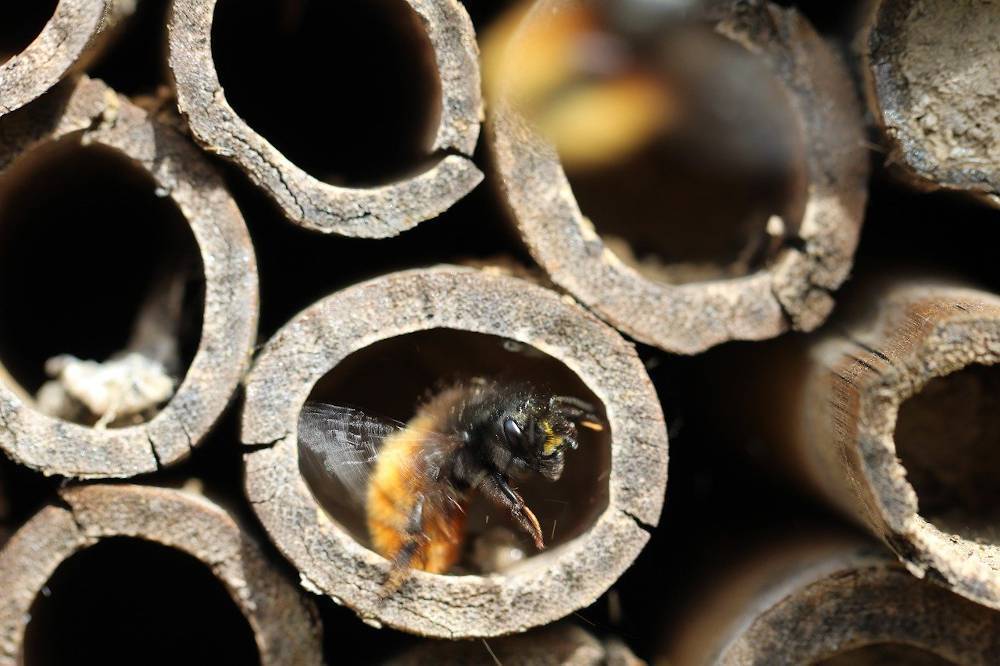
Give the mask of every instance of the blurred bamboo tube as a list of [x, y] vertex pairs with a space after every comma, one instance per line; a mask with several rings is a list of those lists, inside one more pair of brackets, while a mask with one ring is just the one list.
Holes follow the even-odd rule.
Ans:
[[[440, 94], [426, 102], [441, 109], [428, 156], [433, 163], [415, 175], [375, 187], [356, 188], [331, 185], [304, 171], [239, 117], [226, 98], [212, 57], [211, 42], [216, 0], [174, 0], [169, 23], [170, 66], [174, 75], [179, 108], [186, 118], [195, 137], [209, 151], [227, 157], [278, 204], [288, 219], [306, 228], [325, 233], [377, 238], [394, 236], [444, 211], [474, 188], [483, 178], [471, 159], [478, 137], [482, 114], [478, 54], [473, 28], [466, 11], [456, 0], [400, 0], [400, 10], [415, 12], [414, 29], [426, 29], [440, 86]], [[346, 99], [339, 103], [356, 104], [364, 101]], [[287, 104], [289, 100], [275, 99], [274, 104]]]
[[54, 11], [36, 38], [22, 50], [3, 61], [4, 54], [0, 53], [0, 117], [22, 107], [43, 94], [70, 73], [82, 70], [104, 47], [113, 28], [134, 12], [136, 0], [59, 0]]
[[[714, 32], [763, 60], [773, 77], [780, 98], [785, 96], [792, 116], [787, 131], [796, 152], [794, 180], [778, 228], [761, 231], [766, 244], [779, 242], [768, 263], [746, 275], [676, 284], [660, 276], [642, 273], [615, 255], [580, 208], [556, 151], [512, 105], [505, 103], [501, 86], [497, 103], [491, 105], [487, 128], [500, 186], [523, 242], [550, 278], [619, 329], [638, 340], [672, 352], [692, 354], [729, 340], [759, 340], [773, 337], [787, 330], [812, 330], [824, 321], [834, 304], [831, 292], [839, 287], [849, 273], [860, 230], [867, 193], [868, 158], [865, 149], [861, 111], [848, 72], [838, 56], [794, 9], [784, 9], [757, 1], [708, 3], [706, 22]], [[533, 20], [548, 20], [575, 6], [567, 0], [540, 0], [527, 15], [524, 25]], [[669, 210], [665, 210], [664, 235], [669, 235]], [[516, 32], [507, 49], [520, 49]]]
[[1000, 92], [996, 71], [1000, 68], [1000, 49], [996, 37], [1000, 29], [1000, 7], [989, 1], [956, 2], [949, 0], [871, 0], [869, 14], [856, 40], [867, 103], [889, 153], [886, 161], [905, 182], [922, 190], [940, 189], [958, 191], [989, 205], [1000, 208], [1000, 133], [996, 101]]
[[708, 579], [692, 608], [684, 614], [654, 665], [691, 666], [707, 664], [813, 664], [829, 666], [853, 664], [962, 664], [973, 666], [996, 663], [1000, 656], [1000, 615], [968, 601], [931, 582], [917, 580], [879, 547], [853, 538], [812, 535], [776, 542], [741, 562], [723, 576]]
[[[99, 146], [125, 157], [154, 180], [158, 196], [170, 197], [186, 220], [197, 243], [204, 274], [204, 305], [200, 340], [188, 370], [167, 404], [149, 421], [128, 427], [96, 429], [44, 415], [5, 369], [0, 368], [0, 448], [12, 459], [42, 472], [70, 477], [126, 477], [152, 471], [185, 458], [212, 426], [228, 403], [249, 364], [256, 333], [258, 302], [256, 263], [251, 243], [240, 212], [213, 169], [187, 141], [171, 129], [148, 118], [147, 114], [100, 82], [85, 77], [60, 85], [36, 104], [0, 119], [0, 178], [11, 178], [24, 160], [60, 141], [79, 146]], [[151, 256], [163, 249], [152, 247]]]
[[491, 639], [486, 643], [479, 641], [458, 641], [428, 640], [398, 656], [385, 662], [385, 666], [459, 666], [467, 664], [499, 662], [505, 666], [529, 666], [543, 664], [554, 666], [642, 666], [643, 662], [630, 653], [628, 648], [617, 642], [606, 645], [582, 628], [569, 624], [561, 623], [536, 629], [524, 634]]
[[990, 367], [1000, 361], [1000, 299], [993, 294], [951, 285], [941, 280], [900, 278], [875, 285], [851, 300], [823, 332], [756, 357], [754, 394], [766, 397], [765, 407], [749, 417], [754, 422], [746, 431], [757, 431], [779, 454], [771, 459], [785, 463], [791, 475], [886, 542], [915, 575], [941, 581], [958, 594], [993, 608], [1000, 608], [1000, 576], [994, 566], [1000, 550], [994, 519], [999, 504], [995, 478], [1000, 458], [996, 452], [998, 369]]
[[310, 601], [275, 569], [251, 538], [243, 532], [231, 515], [202, 496], [180, 490], [128, 485], [87, 485], [67, 488], [59, 493], [66, 506], [52, 504], [42, 509], [15, 534], [0, 554], [0, 582], [5, 592], [0, 601], [0, 665], [21, 663], [24, 635], [31, 618], [29, 610], [58, 566], [74, 555], [107, 539], [125, 537], [149, 542], [190, 555], [202, 562], [221, 582], [252, 629], [262, 664], [319, 664], [323, 659], [317, 615]]
[[[249, 447], [245, 457], [245, 485], [250, 502], [272, 540], [300, 572], [303, 585], [353, 609], [365, 621], [432, 637], [463, 638], [501, 635], [545, 624], [591, 603], [618, 578], [642, 550], [659, 518], [666, 483], [667, 439], [661, 408], [645, 371], [632, 346], [582, 308], [554, 292], [497, 272], [451, 267], [393, 273], [346, 289], [315, 303], [290, 321], [267, 343], [247, 380], [241, 439]], [[519, 354], [491, 347], [460, 347], [455, 337], [506, 339], [504, 346], [529, 346], [535, 350], [519, 367], [545, 373], [541, 379], [554, 382], [559, 371], [584, 386], [607, 415], [603, 446], [581, 444], [575, 460], [585, 482], [566, 499], [583, 524], [570, 540], [554, 545], [507, 570], [485, 575], [438, 575], [415, 570], [400, 589], [387, 597], [382, 592], [391, 563], [367, 548], [347, 527], [349, 517], [333, 516], [316, 500], [324, 490], [310, 485], [300, 469], [297, 435], [299, 413], [316, 384], [337, 366], [352, 367], [354, 373], [341, 379], [357, 407], [362, 384], [367, 382], [378, 396], [415, 406], [420, 400], [419, 389], [400, 389], [421, 363], [440, 363], [430, 381], [454, 380], [453, 371], [468, 379], [495, 355], [493, 370], [512, 367]], [[400, 358], [379, 353], [376, 369], [352, 363], [356, 356], [387, 342], [416, 335], [444, 336], [447, 342], [437, 346], [423, 336], [417, 356]], [[554, 497], [558, 484], [545, 483], [542, 497]], [[568, 454], [565, 482], [575, 461]], [[538, 513], [548, 537], [550, 524]]]

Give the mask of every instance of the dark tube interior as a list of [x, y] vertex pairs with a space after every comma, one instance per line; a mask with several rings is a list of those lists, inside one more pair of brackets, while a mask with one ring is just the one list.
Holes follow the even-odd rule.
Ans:
[[62, 562], [32, 605], [24, 641], [24, 666], [49, 666], [79, 664], [256, 664], [260, 661], [252, 629], [226, 589], [206, 565], [191, 556], [172, 548], [137, 539], [110, 537]]
[[[676, 111], [672, 122], [626, 158], [595, 168], [566, 172], [581, 209], [616, 256], [648, 278], [674, 284], [740, 277], [764, 268], [790, 236], [795, 237], [801, 214], [801, 129], [784, 88], [763, 60], [730, 41], [703, 28], [683, 28], [666, 38], [651, 67]], [[767, 224], [772, 216], [780, 216], [784, 225]]]
[[263, 0], [255, 2], [220, 0], [216, 6], [212, 37], [213, 59], [228, 102], [242, 119], [294, 163], [314, 177], [332, 184], [360, 186], [385, 183], [418, 169], [427, 161], [440, 116], [441, 97], [433, 50], [420, 19], [404, 0]]
[[916, 666], [957, 666], [957, 664], [934, 653], [917, 647], [900, 643], [878, 643], [845, 651], [835, 656], [816, 662], [815, 666], [897, 666], [901, 665]]
[[897, 455], [907, 471], [907, 478], [916, 491], [921, 515], [944, 531], [982, 542], [1000, 545], [1000, 521], [1000, 486], [997, 482], [1000, 467], [1000, 366], [972, 365], [951, 374], [933, 379], [901, 405], [896, 423], [895, 436]]
[[52, 16], [58, 4], [58, 0], [26, 0], [5, 3], [3, 9], [3, 18], [0, 22], [0, 65], [22, 51], [40, 34], [46, 24]]
[[0, 175], [0, 360], [14, 382], [33, 396], [46, 380], [45, 360], [64, 353], [101, 362], [129, 346], [140, 311], [151, 303], [174, 302], [179, 315], [164, 323], [160, 329], [180, 342], [173, 374], [181, 380], [200, 342], [204, 280], [199, 250], [190, 228], [174, 201], [157, 193], [155, 182], [139, 165], [117, 152], [95, 144], [83, 146], [78, 135], [74, 135], [31, 149]]
[[[603, 406], [577, 375], [557, 360], [527, 345], [495, 336], [447, 329], [433, 329], [382, 340], [350, 355], [315, 385], [310, 400], [358, 408], [367, 413], [405, 422], [411, 418], [421, 403], [430, 395], [458, 381], [468, 381], [477, 377], [528, 382], [538, 390], [581, 398], [595, 405], [603, 420]], [[594, 432], [581, 428], [579, 449], [566, 451], [566, 467], [559, 481], [552, 483], [538, 478], [515, 485], [540, 522], [548, 548], [570, 541], [591, 527], [608, 505], [608, 478], [610, 470], [610, 431]], [[466, 553], [456, 573], [483, 573], [503, 568], [502, 563], [529, 557], [537, 552], [507, 514], [475, 496], [468, 509]], [[307, 454], [300, 447], [300, 466], [311, 491], [330, 516], [362, 543], [369, 544], [363, 506], [344, 500], [350, 494], [335, 480], [319, 475], [305, 461]]]

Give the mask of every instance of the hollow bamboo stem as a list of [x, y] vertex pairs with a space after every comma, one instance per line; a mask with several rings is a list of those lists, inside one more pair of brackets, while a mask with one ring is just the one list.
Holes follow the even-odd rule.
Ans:
[[16, 533], [0, 553], [0, 580], [6, 593], [0, 599], [0, 664], [19, 664], [26, 628], [31, 620], [30, 609], [59, 565], [75, 554], [108, 539], [124, 537], [151, 542], [189, 555], [201, 561], [220, 581], [250, 625], [263, 664], [319, 664], [323, 660], [316, 610], [297, 588], [276, 571], [251, 538], [246, 535], [228, 513], [202, 497], [187, 492], [160, 488], [123, 485], [91, 485], [65, 488], [60, 495], [66, 506], [54, 504], [43, 508]]
[[[390, 274], [337, 292], [306, 309], [279, 331], [265, 347], [247, 381], [241, 439], [249, 447], [245, 457], [245, 486], [252, 506], [274, 542], [299, 571], [304, 585], [352, 608], [365, 621], [433, 637], [462, 638], [501, 635], [548, 623], [592, 602], [625, 571], [649, 539], [648, 529], [658, 521], [666, 480], [667, 440], [661, 409], [648, 378], [633, 348], [615, 332], [579, 307], [547, 289], [493, 272], [447, 267]], [[610, 442], [611, 466], [602, 480], [608, 484], [608, 503], [580, 535], [530, 558], [510, 570], [489, 575], [437, 575], [415, 570], [399, 590], [387, 597], [382, 593], [391, 563], [365, 546], [322, 509], [299, 469], [297, 429], [300, 410], [317, 382], [351, 355], [395, 337], [435, 331], [500, 336], [517, 345], [529, 345], [568, 368], [596, 397], [606, 413]], [[410, 371], [403, 360], [394, 364], [395, 378], [385, 376], [384, 396]], [[584, 468], [593, 468], [605, 453], [582, 448], [574, 453], [587, 457]], [[576, 498], [581, 511], [592, 500], [590, 496]], [[420, 395], [401, 396], [415, 405]], [[473, 366], [477, 359], [469, 357], [463, 363]], [[367, 375], [362, 368], [354, 381]]]
[[[186, 118], [195, 137], [206, 149], [230, 159], [278, 204], [287, 218], [302, 226], [320, 232], [363, 237], [386, 237], [395, 235], [443, 212], [475, 187], [483, 176], [470, 160], [477, 141], [482, 113], [477, 50], [471, 21], [458, 0], [407, 0], [407, 6], [420, 17], [413, 25], [426, 29], [440, 86], [440, 100], [427, 100], [440, 105], [440, 116], [429, 153], [436, 161], [420, 173], [393, 183], [367, 188], [340, 187], [325, 182], [301, 169], [251, 127], [236, 112], [226, 99], [213, 61], [211, 42], [216, 0], [179, 0], [173, 4], [169, 25], [170, 65], [174, 75], [179, 108]], [[351, 91], [343, 91], [345, 104], [365, 103], [350, 97]], [[273, 104], [287, 104], [288, 100], [276, 99]]]
[[655, 664], [852, 664], [864, 663], [989, 664], [1000, 658], [999, 616], [990, 610], [954, 595], [942, 587], [913, 577], [886, 552], [857, 538], [815, 534], [776, 542], [734, 566], [727, 574], [705, 581], [698, 599], [677, 626]]
[[37, 37], [25, 48], [0, 64], [0, 117], [18, 109], [39, 97], [72, 72], [82, 70], [104, 47], [113, 28], [134, 11], [135, 0], [59, 0], [54, 12]]
[[[616, 327], [636, 339], [672, 352], [692, 354], [729, 340], [757, 340], [771, 338], [787, 330], [812, 330], [825, 320], [834, 304], [831, 292], [839, 287], [849, 273], [862, 221], [867, 192], [868, 157], [864, 148], [861, 112], [847, 70], [837, 55], [794, 9], [782, 9], [764, 2], [709, 3], [706, 20], [713, 31], [762, 58], [787, 98], [796, 121], [787, 131], [804, 133], [798, 143], [802, 201], [789, 201], [789, 210], [801, 210], [800, 219], [784, 219], [783, 244], [766, 267], [741, 277], [677, 284], [647, 277], [615, 256], [580, 209], [556, 152], [509, 103], [492, 104], [487, 126], [493, 157], [500, 175], [499, 184], [520, 235], [533, 257], [555, 282]], [[560, 0], [545, 0], [537, 4], [527, 21], [565, 10], [570, 4]], [[519, 48], [516, 35], [509, 48]], [[663, 234], [671, 233], [665, 222]]]
[[[18, 168], [20, 159], [61, 139], [103, 147], [123, 156], [154, 179], [157, 195], [170, 197], [185, 218], [197, 242], [204, 274], [204, 305], [201, 337], [189, 369], [168, 403], [152, 419], [139, 425], [101, 430], [71, 423], [41, 413], [5, 370], [0, 372], [0, 447], [10, 458], [44, 473], [73, 477], [125, 477], [152, 471], [186, 457], [220, 416], [248, 366], [255, 340], [258, 305], [256, 265], [251, 242], [239, 210], [208, 162], [176, 132], [158, 123], [102, 83], [85, 77], [63, 84], [33, 106], [0, 119], [0, 178], [11, 176]], [[162, 248], [150, 247], [154, 257]], [[40, 256], [37, 263], [44, 266], [45, 256]]]
[[903, 181], [921, 190], [953, 190], [992, 206], [1000, 208], [1000, 135], [996, 113], [996, 100], [1000, 90], [995, 73], [1000, 66], [1000, 48], [995, 37], [1000, 29], [1000, 11], [994, 3], [902, 0], [871, 0], [869, 14], [856, 39], [867, 104], [889, 154], [886, 161]]

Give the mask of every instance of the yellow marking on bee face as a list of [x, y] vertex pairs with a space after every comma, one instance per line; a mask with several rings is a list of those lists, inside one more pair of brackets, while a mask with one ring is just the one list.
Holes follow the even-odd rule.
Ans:
[[543, 447], [543, 455], [552, 455], [563, 442], [563, 437], [554, 434], [553, 430], [550, 423], [546, 421], [542, 421], [540, 425], [543, 431], [547, 435]]

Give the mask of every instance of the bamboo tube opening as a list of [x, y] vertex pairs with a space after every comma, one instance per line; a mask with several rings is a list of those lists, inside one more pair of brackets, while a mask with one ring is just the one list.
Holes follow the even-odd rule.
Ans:
[[30, 607], [30, 621], [26, 627], [22, 659], [24, 666], [77, 663], [213, 663], [260, 664], [260, 658], [250, 625], [226, 589], [205, 563], [190, 555], [159, 544], [123, 537], [114, 537], [103, 540], [61, 562]]
[[870, 17], [858, 40], [863, 57], [862, 69], [869, 105], [890, 150], [889, 161], [908, 182], [923, 189], [948, 189], [960, 191], [995, 207], [1000, 207], [1000, 115], [997, 109], [1000, 83], [995, 73], [1000, 63], [1000, 45], [995, 37], [1000, 31], [1000, 6], [983, 0], [960, 2], [949, 0], [883, 0], [873, 3]]
[[58, 0], [35, 0], [31, 2], [22, 2], [12, 3], [4, 9], [4, 20], [0, 28], [0, 66], [16, 54], [24, 50], [41, 32], [52, 16], [58, 4]]
[[[408, 422], [422, 399], [455, 382], [466, 382], [478, 378], [528, 382], [533, 387], [555, 395], [567, 395], [589, 401], [603, 419], [604, 405], [574, 372], [554, 358], [529, 345], [496, 336], [451, 329], [434, 328], [382, 340], [348, 356], [316, 383], [308, 399], [358, 408], [367, 413]], [[517, 489], [540, 522], [548, 550], [555, 549], [588, 531], [608, 506], [608, 479], [610, 475], [610, 428], [598, 433], [581, 428], [578, 450], [566, 453], [566, 466], [559, 481], [551, 483], [537, 477], [516, 485]], [[539, 554], [508, 513], [476, 497], [467, 509], [465, 553], [453, 573], [491, 573], [499, 569], [513, 573], [529, 559]], [[364, 546], [370, 547], [363, 511], [343, 502], [346, 490], [321, 478], [310, 478], [310, 472], [318, 468], [302, 459], [310, 454], [300, 447], [300, 464], [307, 483], [326, 512]], [[389, 387], [386, 377], [393, 377]]]
[[1000, 509], [1000, 489], [996, 482], [1000, 467], [1000, 450], [996, 445], [1000, 438], [1000, 366], [971, 365], [945, 376], [932, 379], [916, 394], [903, 402], [899, 410], [894, 435], [897, 455], [906, 470], [906, 478], [916, 492], [920, 515], [946, 533], [957, 534], [968, 540], [1000, 546], [1000, 532], [996, 527]]
[[894, 664], [906, 664], [912, 666], [958, 666], [957, 662], [952, 661], [929, 651], [903, 643], [890, 643], [886, 642], [852, 649], [832, 657], [815, 662], [815, 666], [890, 666]]
[[193, 653], [206, 663], [312, 664], [322, 661], [320, 633], [314, 607], [266, 556], [229, 513], [195, 492], [131, 485], [85, 485], [61, 489], [61, 503], [44, 507], [14, 534], [0, 554], [0, 664], [26, 664], [73, 663], [187, 663]]
[[[709, 88], [698, 94], [678, 95], [677, 114], [690, 102], [692, 127], [680, 155], [706, 173], [696, 180], [679, 168], [675, 184], [668, 184], [675, 164], [641, 165], [649, 174], [666, 168], [660, 184], [630, 172], [642, 164], [624, 164], [624, 173], [567, 176], [554, 146], [503, 95], [503, 84], [498, 84], [498, 100], [490, 106], [489, 139], [501, 190], [520, 235], [531, 254], [549, 277], [610, 323], [637, 340], [677, 353], [693, 354], [729, 340], [765, 340], [790, 329], [811, 331], [824, 321], [833, 307], [832, 294], [848, 276], [861, 225], [867, 193], [868, 157], [864, 148], [862, 116], [850, 77], [839, 57], [796, 11], [758, 2], [707, 4], [704, 29], [719, 35], [704, 43], [710, 51], [726, 40], [730, 44], [716, 53], [717, 76], [737, 73], [750, 84], [695, 76], [696, 69], [712, 65], [709, 56], [694, 64], [666, 66], [665, 73], [691, 71], [678, 81], [697, 80]], [[507, 47], [507, 54], [518, 50], [528, 22], [549, 20], [575, 6], [567, 0], [539, 0]], [[733, 175], [712, 172], [709, 164], [722, 165], [726, 151], [736, 156], [729, 166], [746, 161]], [[740, 100], [732, 109], [711, 107], [709, 100], [722, 93]], [[699, 104], [708, 106], [732, 132], [718, 133]], [[601, 235], [622, 234], [625, 242], [605, 242]], [[707, 198], [712, 207], [694, 209], [699, 197]], [[692, 149], [719, 141], [726, 149]], [[738, 121], [752, 111], [757, 118], [745, 126]], [[676, 199], [690, 211], [674, 210]], [[745, 68], [733, 66], [736, 52]]]
[[[440, 119], [442, 99], [432, 45], [415, 11], [403, 0], [302, 1], [290, 3], [279, 0], [249, 3], [238, 0], [220, 0], [216, 6], [212, 34], [212, 56], [228, 101], [242, 119], [296, 165], [323, 182], [352, 186], [365, 186], [392, 181], [423, 169], [430, 155]], [[349, 93], [350, 98], [330, 103], [331, 86]], [[324, 68], [328, 85], [315, 86], [317, 66]]]
[[[0, 149], [0, 234], [7, 234], [2, 267], [4, 315], [0, 319], [0, 359], [13, 365], [14, 377], [0, 382], [0, 446], [11, 459], [44, 473], [72, 477], [125, 477], [153, 471], [187, 457], [219, 417], [246, 370], [256, 335], [258, 304], [256, 264], [249, 236], [238, 208], [209, 163], [184, 138], [96, 80], [83, 77], [64, 82], [30, 107], [0, 118], [0, 133], [6, 138]], [[91, 427], [54, 417], [63, 409], [42, 409], [24, 389], [36, 384], [42, 355], [75, 352], [97, 355], [119, 344], [125, 337], [124, 355], [97, 366], [65, 359], [53, 366], [69, 396], [106, 417], [94, 426], [112, 425], [117, 418], [166, 402], [147, 422], [123, 422], [120, 427]], [[169, 372], [150, 371], [150, 359], [157, 359], [164, 346], [176, 348], [178, 372], [188, 369], [171, 388]], [[151, 271], [155, 278], [138, 314], [128, 308]], [[101, 294], [82, 289], [91, 284], [109, 290]], [[11, 312], [32, 325], [27, 329], [10, 316]], [[128, 257], [119, 252], [121, 239], [127, 240]], [[121, 322], [133, 317], [131, 333]], [[27, 364], [19, 367], [15, 352]], [[53, 268], [53, 258], [65, 263]]]
[[[46, 373], [46, 363], [62, 354], [102, 362], [127, 349], [134, 338], [144, 307], [153, 299], [167, 299], [166, 309], [177, 321], [156, 322], [163, 327], [149, 335], [166, 338], [152, 342], [172, 346], [158, 358], [178, 385], [182, 382], [200, 341], [204, 292], [204, 271], [195, 238], [177, 204], [157, 191], [156, 182], [139, 164], [105, 145], [85, 145], [78, 132], [41, 145], [20, 155], [0, 176], [0, 326], [0, 359], [15, 392], [34, 397], [51, 375]], [[109, 427], [121, 427], [149, 421], [164, 405], [160, 404], [111, 422]], [[76, 413], [55, 415], [91, 426], [100, 417], [82, 408]], [[162, 354], [152, 348], [144, 350], [151, 357]]]
[[[482, 113], [477, 47], [471, 21], [457, 0], [375, 0], [244, 3], [233, 0], [180, 0], [172, 5], [169, 26], [170, 63], [180, 107], [196, 139], [210, 151], [232, 160], [277, 203], [288, 220], [315, 231], [362, 237], [392, 237], [444, 211], [474, 188], [483, 177], [470, 159], [477, 142]], [[325, 76], [321, 97], [309, 98], [306, 91], [316, 90], [316, 69]]]
[[[443, 267], [392, 274], [347, 288], [312, 305], [290, 321], [266, 345], [247, 380], [241, 439], [247, 445], [245, 483], [250, 502], [272, 540], [300, 572], [303, 585], [353, 609], [364, 621], [429, 636], [455, 638], [501, 635], [548, 623], [592, 602], [620, 576], [648, 540], [647, 526], [657, 523], [666, 481], [666, 431], [654, 391], [634, 349], [612, 330], [569, 300], [536, 285], [492, 271]], [[556, 541], [564, 541], [510, 569], [486, 575], [447, 576], [412, 570], [400, 588], [387, 596], [384, 588], [392, 563], [364, 546], [358, 516], [325, 507], [330, 499], [301, 473], [297, 432], [300, 411], [309, 396], [408, 417], [423, 389], [452, 378], [504, 370], [561, 389], [583, 389], [603, 407], [610, 436], [610, 470], [604, 442], [596, 438], [567, 453], [567, 499], [582, 505], [569, 513], [571, 526], [561, 526], [560, 505], [544, 506], [556, 487], [527, 488], [542, 500], [531, 507], [556, 522]]]
[[625, 159], [588, 169], [567, 170], [567, 177], [581, 210], [616, 257], [651, 281], [678, 284], [744, 277], [771, 265], [788, 241], [796, 237], [802, 214], [801, 202], [807, 199], [801, 174], [806, 157], [800, 124], [784, 84], [760, 56], [704, 27], [690, 26], [673, 30], [663, 41], [661, 74], [676, 106], [667, 128]]

